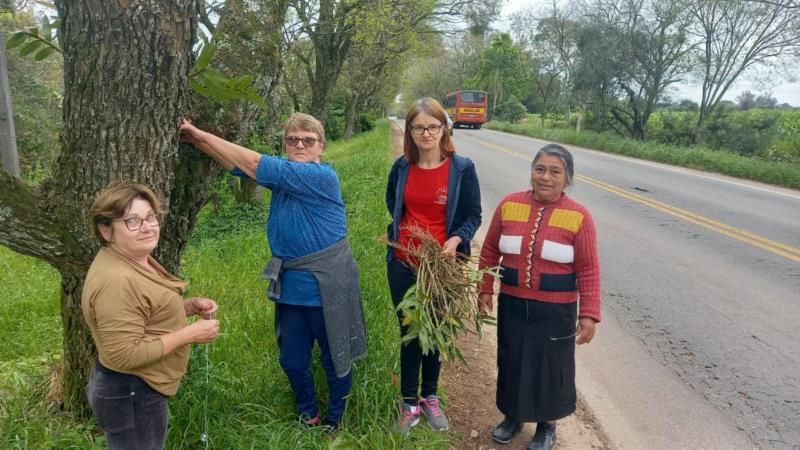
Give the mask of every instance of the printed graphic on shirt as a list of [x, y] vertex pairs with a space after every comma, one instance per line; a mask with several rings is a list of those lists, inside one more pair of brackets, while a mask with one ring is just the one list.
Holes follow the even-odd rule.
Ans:
[[576, 233], [580, 230], [584, 216], [581, 212], [562, 209], [553, 209], [553, 212], [549, 220], [549, 225], [555, 227], [565, 229], [573, 233]]
[[501, 253], [506, 254], [510, 254], [517, 255], [521, 254], [522, 236], [501, 235], [499, 242], [499, 249]]
[[543, 259], [559, 263], [570, 263], [574, 262], [574, 250], [573, 246], [559, 243], [549, 240], [544, 240], [541, 252], [541, 256]]
[[434, 203], [441, 205], [445, 205], [447, 202], [448, 187], [441, 187], [436, 190], [435, 194]]
[[522, 222], [528, 222], [531, 210], [531, 206], [526, 204], [514, 202], [507, 202], [502, 205], [502, 209], [501, 213], [503, 221]]

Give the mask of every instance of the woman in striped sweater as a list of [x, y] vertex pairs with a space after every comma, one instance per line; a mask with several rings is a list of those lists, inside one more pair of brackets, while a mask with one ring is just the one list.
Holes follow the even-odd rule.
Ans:
[[[481, 268], [500, 265], [501, 281], [498, 299], [498, 375], [496, 405], [505, 417], [491, 432], [496, 442], [508, 443], [526, 422], [536, 422], [538, 427], [527, 449], [552, 449], [556, 439], [556, 420], [572, 414], [576, 406], [574, 345], [591, 342], [600, 316], [600, 272], [594, 223], [589, 211], [562, 191], [573, 182], [574, 170], [572, 155], [563, 147], [553, 144], [542, 147], [532, 162], [532, 190], [509, 194], [502, 199], [495, 212], [481, 251]], [[494, 279], [487, 274], [481, 287], [479, 308], [487, 313], [493, 309]]]

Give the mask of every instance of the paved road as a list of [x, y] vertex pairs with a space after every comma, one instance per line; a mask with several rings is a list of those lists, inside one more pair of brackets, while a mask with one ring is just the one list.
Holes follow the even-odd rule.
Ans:
[[[595, 410], [601, 423], [619, 448], [800, 448], [800, 340], [797, 336], [800, 319], [800, 193], [581, 149], [573, 149], [578, 178], [569, 195], [588, 206], [597, 221], [603, 270], [604, 319], [595, 342], [579, 350], [579, 388]], [[487, 130], [455, 130], [457, 151], [475, 160], [482, 188], [485, 227], [500, 198], [506, 193], [528, 188], [530, 159], [545, 142]]]

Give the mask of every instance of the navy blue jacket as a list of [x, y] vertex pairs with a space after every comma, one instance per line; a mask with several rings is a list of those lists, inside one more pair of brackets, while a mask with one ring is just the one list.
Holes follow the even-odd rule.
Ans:
[[[481, 223], [481, 204], [480, 189], [477, 175], [474, 164], [469, 158], [453, 154], [451, 158], [448, 182], [448, 191], [446, 207], [446, 233], [447, 237], [459, 236], [462, 240], [456, 251], [465, 255], [470, 255], [470, 242]], [[403, 200], [405, 187], [410, 165], [407, 159], [403, 156], [394, 161], [388, 180], [386, 192], [386, 204], [392, 219], [387, 230], [389, 241], [396, 241], [399, 235], [399, 226], [404, 210]], [[394, 257], [394, 252], [391, 247], [387, 256], [387, 261]]]

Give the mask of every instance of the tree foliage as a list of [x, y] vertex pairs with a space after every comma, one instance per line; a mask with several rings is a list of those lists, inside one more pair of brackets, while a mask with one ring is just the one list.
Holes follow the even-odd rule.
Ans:
[[687, 38], [688, 16], [680, 0], [598, 0], [584, 10], [579, 43], [580, 63], [577, 76], [577, 87], [589, 93], [593, 108], [597, 115], [619, 134], [639, 139], [645, 139], [646, 124], [656, 105], [664, 97], [667, 87], [682, 80], [682, 76], [689, 71], [687, 56], [693, 47]]
[[702, 81], [702, 97], [695, 135], [698, 139], [707, 118], [718, 106], [734, 82], [742, 76], [755, 69], [767, 70], [776, 68], [784, 56], [794, 54], [796, 58], [800, 49], [800, 17], [792, 0], [779, 0], [767, 2], [742, 2], [722, 0], [709, 0], [701, 2], [688, 2], [686, 6], [693, 16], [692, 32], [699, 45], [697, 57], [700, 77]]
[[513, 95], [519, 92], [524, 83], [526, 73], [522, 49], [514, 43], [508, 33], [502, 33], [495, 36], [490, 45], [481, 54], [479, 68], [477, 77], [483, 88], [489, 92], [492, 104], [492, 114], [496, 111], [497, 105], [503, 103], [508, 95]]

